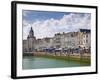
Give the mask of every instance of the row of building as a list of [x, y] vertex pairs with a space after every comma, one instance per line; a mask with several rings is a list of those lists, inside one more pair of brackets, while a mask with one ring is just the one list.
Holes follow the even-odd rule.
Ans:
[[55, 37], [47, 37], [40, 39], [36, 39], [35, 35], [34, 37], [34, 32], [32, 28], [32, 26], [29, 32], [29, 35], [28, 35], [26, 40], [23, 40], [23, 51], [26, 52], [31, 52], [35, 50], [43, 50], [45, 48], [58, 48], [56, 49], [61, 48], [61, 49], [64, 48], [68, 49], [71, 48], [77, 48], [81, 47], [87, 49], [89, 49], [91, 46], [91, 30], [87, 29], [80, 29], [76, 32], [72, 32], [64, 33], [66, 32], [60, 33], [58, 33], [53, 36]]

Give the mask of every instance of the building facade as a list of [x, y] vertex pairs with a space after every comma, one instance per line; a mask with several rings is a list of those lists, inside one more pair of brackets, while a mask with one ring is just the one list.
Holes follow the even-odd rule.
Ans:
[[89, 49], [91, 46], [91, 31], [87, 29], [80, 29], [79, 32], [79, 46], [84, 48]]
[[34, 36], [34, 32], [32, 28], [32, 26], [27, 37], [27, 40], [23, 40], [23, 51], [30, 52], [34, 51], [36, 43], [36, 37]]
[[29, 32], [29, 35], [28, 35], [26, 40], [23, 40], [23, 51], [26, 52], [31, 52], [36, 50], [40, 50], [39, 51], [44, 49], [47, 48], [68, 48], [66, 49], [71, 48], [77, 48], [81, 47], [87, 49], [89, 49], [91, 46], [91, 31], [87, 29], [80, 29], [76, 32], [60, 33], [55, 34], [54, 37], [50, 38], [52, 37], [47, 37], [40, 39], [36, 39], [35, 35], [34, 37], [34, 32], [32, 28], [32, 26]]

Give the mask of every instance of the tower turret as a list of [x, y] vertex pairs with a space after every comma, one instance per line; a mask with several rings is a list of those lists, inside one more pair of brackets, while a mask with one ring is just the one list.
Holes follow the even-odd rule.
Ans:
[[34, 36], [34, 32], [32, 28], [32, 26], [29, 32], [29, 34], [27, 38], [36, 38]]

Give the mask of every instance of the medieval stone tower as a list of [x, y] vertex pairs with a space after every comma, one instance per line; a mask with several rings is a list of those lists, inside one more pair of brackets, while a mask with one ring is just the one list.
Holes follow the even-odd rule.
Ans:
[[27, 36], [28, 44], [28, 51], [30, 52], [34, 51], [35, 47], [35, 43], [36, 39], [34, 35], [34, 32], [31, 26], [29, 33], [28, 38]]

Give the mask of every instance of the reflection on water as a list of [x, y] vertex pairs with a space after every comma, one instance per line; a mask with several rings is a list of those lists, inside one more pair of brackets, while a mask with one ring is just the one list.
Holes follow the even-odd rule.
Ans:
[[86, 64], [82, 64], [81, 62], [71, 61], [63, 60], [55, 59], [40, 57], [26, 56], [27, 57], [23, 57], [22, 65], [23, 69], [35, 69], [48, 68], [56, 68], [69, 67], [75, 67], [86, 66]]

